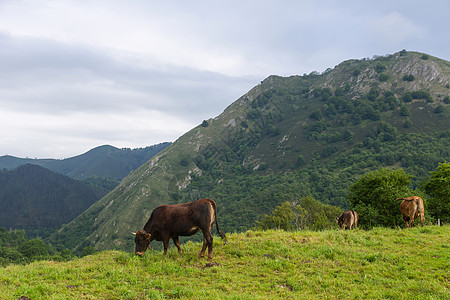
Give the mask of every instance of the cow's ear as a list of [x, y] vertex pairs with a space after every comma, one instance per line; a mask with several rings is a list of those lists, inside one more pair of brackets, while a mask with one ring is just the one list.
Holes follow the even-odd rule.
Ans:
[[149, 240], [151, 236], [151, 234], [150, 233], [146, 233], [145, 236], [147, 240]]

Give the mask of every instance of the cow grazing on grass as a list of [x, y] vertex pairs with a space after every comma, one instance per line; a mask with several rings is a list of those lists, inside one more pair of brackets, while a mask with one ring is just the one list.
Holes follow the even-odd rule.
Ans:
[[419, 216], [420, 216], [422, 228], [424, 225], [425, 218], [424, 215], [424, 207], [422, 198], [416, 196], [412, 196], [407, 198], [398, 198], [395, 200], [403, 200], [400, 205], [400, 210], [407, 227], [410, 228], [414, 226], [414, 220]]
[[353, 229], [357, 227], [359, 216], [356, 211], [350, 210], [352, 211], [346, 211], [342, 213], [340, 217], [336, 220], [339, 225], [341, 229]]
[[206, 248], [208, 246], [208, 259], [212, 259], [213, 255], [213, 238], [211, 232], [214, 221], [216, 224], [216, 228], [221, 238], [226, 242], [226, 237], [220, 229], [217, 220], [217, 210], [216, 203], [210, 199], [201, 199], [189, 203], [170, 205], [162, 205], [153, 210], [150, 218], [142, 230], [133, 233], [135, 236], [135, 253], [141, 257], [150, 245], [151, 240], [162, 241], [164, 246], [164, 254], [167, 253], [169, 242], [171, 238], [178, 249], [179, 253], [183, 253], [180, 246], [179, 236], [190, 236], [196, 234], [200, 229], [203, 234], [203, 245], [200, 253], [200, 257], [204, 256]]

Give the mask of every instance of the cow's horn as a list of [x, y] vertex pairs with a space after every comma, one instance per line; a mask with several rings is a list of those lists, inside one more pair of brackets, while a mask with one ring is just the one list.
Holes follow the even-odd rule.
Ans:
[[136, 233], [135, 232], [131, 232], [132, 235], [136, 235]]

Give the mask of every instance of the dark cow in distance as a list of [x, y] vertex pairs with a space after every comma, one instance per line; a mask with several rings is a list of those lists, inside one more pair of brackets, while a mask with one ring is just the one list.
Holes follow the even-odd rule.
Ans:
[[352, 210], [348, 211], [346, 211], [341, 214], [339, 218], [336, 220], [339, 225], [341, 229], [353, 229], [357, 227], [359, 216], [356, 211]]
[[412, 196], [407, 198], [398, 198], [395, 200], [403, 200], [400, 205], [400, 210], [407, 227], [410, 228], [414, 226], [414, 221], [419, 215], [421, 220], [421, 225], [423, 228], [425, 219], [424, 214], [424, 207], [422, 198], [416, 196]]
[[180, 246], [179, 236], [190, 236], [196, 234], [200, 229], [203, 234], [203, 245], [200, 253], [200, 257], [204, 256], [206, 248], [208, 246], [208, 259], [212, 259], [213, 255], [213, 238], [211, 232], [214, 221], [216, 224], [216, 228], [221, 238], [226, 242], [226, 236], [219, 228], [217, 220], [217, 210], [216, 203], [210, 199], [200, 199], [193, 202], [173, 205], [161, 205], [154, 209], [149, 220], [145, 225], [143, 229], [134, 233], [135, 237], [135, 253], [141, 257], [150, 245], [151, 240], [162, 241], [164, 246], [164, 254], [167, 253], [169, 242], [171, 238], [178, 249], [179, 253], [183, 253]]

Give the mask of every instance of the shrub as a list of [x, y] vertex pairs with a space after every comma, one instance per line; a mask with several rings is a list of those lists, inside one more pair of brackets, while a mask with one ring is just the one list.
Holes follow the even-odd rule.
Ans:
[[349, 187], [348, 199], [352, 208], [358, 212], [360, 216], [360, 223], [363, 227], [370, 228], [376, 226], [389, 226], [393, 227], [402, 225], [403, 223], [399, 208], [399, 202], [394, 199], [400, 197], [406, 197], [414, 194], [408, 187], [411, 183], [411, 176], [406, 174], [402, 169], [396, 170], [382, 169], [377, 171], [364, 174], [359, 180]]
[[401, 106], [400, 111], [400, 115], [403, 116], [409, 116], [410, 114], [409, 108], [406, 106]]
[[314, 110], [310, 115], [310, 117], [311, 119], [320, 120], [322, 119], [322, 114], [320, 110], [318, 109]]
[[383, 82], [388, 80], [390, 78], [389, 74], [385, 73], [380, 73], [378, 76], [379, 81]]
[[415, 79], [414, 75], [410, 74], [411, 75], [404, 75], [403, 80], [403, 81], [407, 81], [411, 82], [415, 80]]
[[405, 102], [412, 102], [413, 98], [411, 93], [407, 92], [409, 93], [405, 93], [402, 97], [402, 100]]
[[444, 109], [445, 108], [441, 105], [437, 106], [434, 110], [434, 113], [438, 114], [443, 113]]

